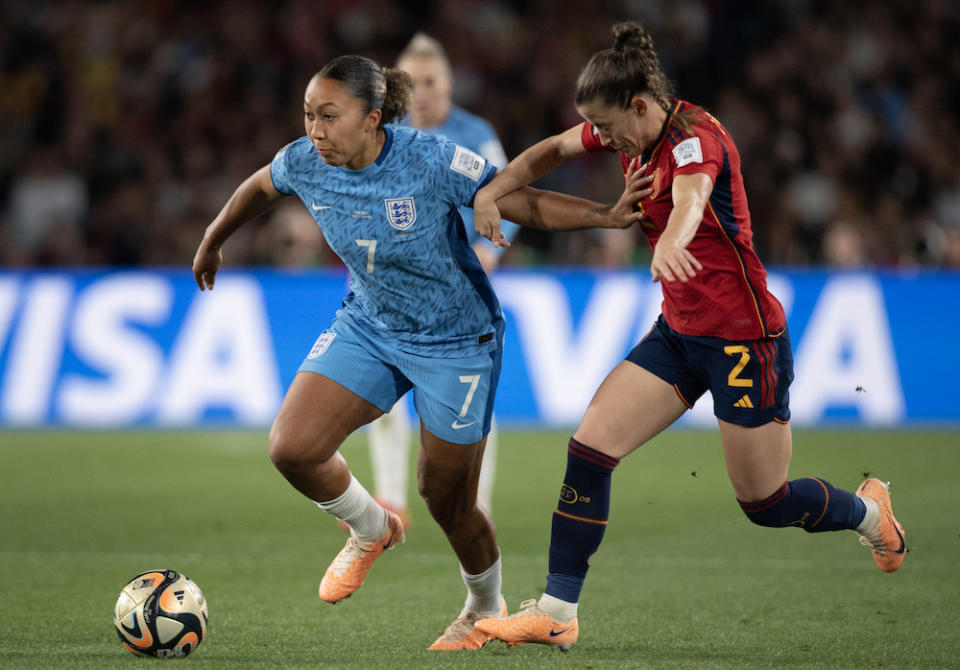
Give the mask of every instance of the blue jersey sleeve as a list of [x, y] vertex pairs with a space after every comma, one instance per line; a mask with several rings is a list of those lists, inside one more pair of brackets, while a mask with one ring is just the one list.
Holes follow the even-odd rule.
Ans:
[[288, 151], [293, 143], [290, 143], [279, 150], [271, 162], [270, 167], [270, 175], [275, 189], [280, 193], [287, 195], [293, 195], [295, 190], [290, 181], [288, 162]]
[[490, 181], [496, 173], [497, 168], [479, 154], [462, 146], [453, 143], [442, 137], [436, 136], [441, 148], [437, 154], [436, 172], [436, 183], [439, 191], [447, 201], [456, 206], [471, 206], [476, 192]]

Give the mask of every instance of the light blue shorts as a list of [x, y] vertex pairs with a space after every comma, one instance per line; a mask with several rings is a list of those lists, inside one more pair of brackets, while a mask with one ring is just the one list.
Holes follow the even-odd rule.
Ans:
[[320, 335], [298, 370], [324, 375], [387, 413], [409, 389], [414, 389], [414, 405], [427, 430], [446, 441], [461, 444], [472, 444], [480, 441], [489, 432], [496, 390], [501, 367], [504, 326], [502, 320], [495, 324], [496, 332], [488, 352], [461, 358], [443, 358], [432, 356], [422, 356], [401, 351], [391, 344], [371, 337], [348, 318], [338, 317], [329, 328]]

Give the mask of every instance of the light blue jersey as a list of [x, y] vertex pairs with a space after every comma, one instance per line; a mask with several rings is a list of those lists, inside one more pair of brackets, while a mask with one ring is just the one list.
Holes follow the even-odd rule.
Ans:
[[[420, 130], [427, 133], [443, 135], [454, 143], [478, 153], [499, 170], [503, 169], [508, 161], [501, 144], [492, 125], [482, 118], [452, 105], [450, 111], [444, 122], [437, 126]], [[459, 209], [471, 244], [482, 238], [474, 229], [472, 207], [464, 206]], [[519, 231], [520, 225], [501, 219], [501, 231], [508, 241], [512, 241]], [[490, 248], [499, 255], [504, 251], [506, 247], [494, 247]], [[406, 118], [403, 123], [408, 123]]]
[[400, 126], [387, 126], [385, 145], [375, 162], [359, 171], [325, 164], [308, 137], [302, 137], [280, 150], [270, 165], [271, 179], [280, 193], [299, 196], [321, 228], [328, 244], [350, 269], [350, 291], [337, 318], [348, 318], [361, 330], [389, 342], [402, 351], [423, 356], [453, 357], [479, 354], [497, 346], [494, 336], [502, 316], [498, 301], [467, 240], [458, 207], [471, 204], [476, 191], [493, 178], [496, 168], [476, 153], [443, 137]]

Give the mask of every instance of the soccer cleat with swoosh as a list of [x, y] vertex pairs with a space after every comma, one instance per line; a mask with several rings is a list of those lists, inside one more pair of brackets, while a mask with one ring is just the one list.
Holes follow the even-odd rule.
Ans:
[[545, 644], [567, 652], [578, 639], [578, 622], [576, 618], [565, 624], [560, 623], [544, 610], [540, 608], [537, 600], [531, 599], [522, 602], [520, 611], [507, 617], [482, 619], [474, 624], [475, 629], [494, 639], [498, 639], [511, 646], [528, 643]]
[[319, 587], [319, 597], [324, 601], [334, 604], [349, 596], [362, 585], [374, 561], [386, 550], [406, 540], [402, 521], [396, 513], [386, 510], [388, 526], [386, 534], [379, 540], [364, 543], [352, 534], [346, 544], [328, 568]]
[[880, 569], [888, 573], [895, 572], [902, 564], [906, 551], [903, 528], [893, 515], [889, 491], [889, 483], [885, 483], [875, 478], [868, 478], [857, 488], [856, 495], [869, 498], [876, 502], [879, 509], [879, 519], [876, 527], [861, 534], [860, 543], [871, 548], [875, 562]]
[[[475, 622], [481, 618], [481, 613], [464, 608], [459, 616], [427, 650], [453, 651], [458, 650], [474, 650], [483, 648], [491, 638], [475, 629]], [[502, 607], [501, 617], [506, 617], [508, 612], [505, 600], [501, 599]]]

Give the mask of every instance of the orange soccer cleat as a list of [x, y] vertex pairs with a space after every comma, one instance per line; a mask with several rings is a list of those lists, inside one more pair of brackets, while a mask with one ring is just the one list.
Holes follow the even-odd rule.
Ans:
[[[428, 649], [449, 651], [460, 650], [470, 650], [481, 649], [489, 642], [491, 638], [475, 629], [475, 623], [482, 617], [480, 613], [465, 607], [455, 621], [448, 626], [444, 632]], [[503, 600], [501, 617], [506, 617], [508, 612], [505, 600]]]
[[319, 597], [324, 601], [334, 604], [349, 596], [362, 585], [373, 563], [384, 551], [405, 540], [403, 524], [398, 514], [384, 510], [387, 515], [388, 527], [386, 534], [379, 540], [365, 543], [352, 535], [327, 570], [319, 587]]
[[567, 652], [578, 639], [578, 622], [576, 618], [565, 624], [560, 623], [544, 610], [540, 608], [537, 600], [530, 599], [521, 603], [521, 611], [507, 617], [482, 619], [476, 622], [475, 629], [494, 639], [498, 639], [510, 645], [518, 645], [526, 643], [546, 644]]
[[877, 505], [879, 512], [879, 518], [875, 528], [862, 532], [860, 538], [860, 543], [871, 548], [875, 562], [882, 571], [889, 573], [896, 571], [902, 564], [906, 551], [903, 528], [893, 515], [889, 492], [889, 483], [885, 483], [875, 478], [868, 478], [857, 488], [856, 495], [873, 500]]

